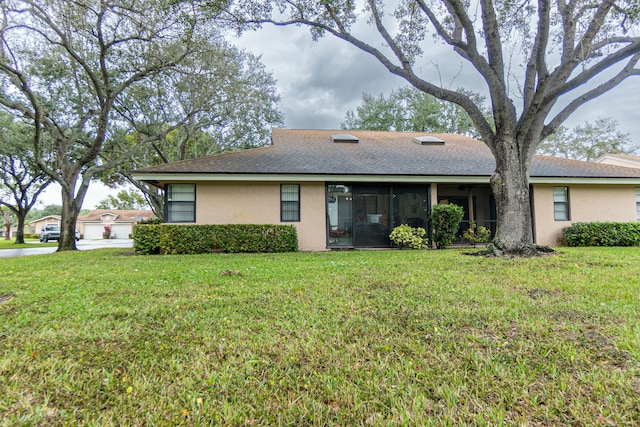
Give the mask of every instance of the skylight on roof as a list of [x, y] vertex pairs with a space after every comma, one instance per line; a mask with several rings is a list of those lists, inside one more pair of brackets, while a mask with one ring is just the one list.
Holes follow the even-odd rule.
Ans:
[[356, 137], [350, 134], [333, 134], [335, 135], [331, 135], [332, 141], [335, 143], [358, 143], [359, 139]]
[[444, 145], [445, 141], [436, 137], [424, 135], [425, 136], [419, 136], [413, 137], [413, 141], [418, 144], [425, 145]]

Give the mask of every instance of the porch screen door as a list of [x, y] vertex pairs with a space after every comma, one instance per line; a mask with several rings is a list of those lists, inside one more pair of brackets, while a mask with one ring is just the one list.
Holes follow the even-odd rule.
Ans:
[[389, 238], [390, 230], [390, 186], [354, 186], [354, 202], [353, 206], [354, 220], [354, 232], [355, 246], [362, 247], [382, 247], [389, 246], [390, 242]]

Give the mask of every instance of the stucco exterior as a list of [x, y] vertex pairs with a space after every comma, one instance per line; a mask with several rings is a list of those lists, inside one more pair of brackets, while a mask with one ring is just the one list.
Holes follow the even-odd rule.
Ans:
[[[274, 129], [269, 146], [148, 167], [134, 172], [136, 178], [166, 190], [173, 184], [195, 184], [195, 210], [190, 204], [187, 216], [166, 217], [166, 221], [187, 220], [200, 224], [289, 224], [298, 228], [299, 250], [317, 251], [346, 247], [365, 248], [391, 246], [388, 235], [392, 227], [400, 221], [428, 226], [426, 214], [435, 203], [455, 203], [464, 207], [466, 214], [461, 227], [472, 220], [496, 232], [497, 212], [489, 183], [495, 168], [495, 158], [485, 143], [459, 135], [369, 131], [350, 131], [345, 140], [344, 130]], [[535, 155], [532, 161], [529, 181], [533, 187], [533, 221], [536, 244], [558, 246], [562, 228], [578, 221], [636, 221], [640, 211], [640, 202], [636, 203], [636, 188], [640, 187], [640, 169], [597, 162], [590, 162]], [[296, 184], [300, 186], [300, 222], [281, 222], [281, 184]], [[555, 221], [554, 216], [553, 186], [569, 187], [570, 221]], [[286, 200], [288, 212], [291, 200]], [[167, 199], [167, 203], [181, 202]]]
[[297, 228], [299, 243], [299, 249], [305, 251], [318, 251], [327, 250], [325, 203], [325, 187], [323, 182], [300, 183], [300, 222], [280, 222], [280, 183], [274, 182], [223, 182], [219, 183], [203, 182], [196, 182], [196, 224], [274, 224], [293, 225]]
[[44, 226], [49, 225], [60, 225], [61, 221], [61, 217], [57, 215], [51, 215], [46, 217], [45, 217], [34, 220], [29, 223], [29, 230], [30, 232], [39, 234]]
[[630, 222], [636, 221], [636, 196], [635, 187], [631, 186], [617, 185], [568, 185], [569, 191], [569, 203], [570, 221], [555, 221], [554, 216], [553, 187], [558, 185], [539, 185], [533, 186], [533, 211], [536, 243], [542, 245], [557, 246], [560, 242], [562, 228], [569, 226], [575, 222], [611, 221]]
[[[300, 182], [300, 222], [281, 222], [280, 217], [280, 182], [196, 182], [196, 224], [282, 224], [295, 226], [298, 232], [299, 249], [303, 251], [324, 251], [328, 249], [327, 244], [326, 217], [326, 182]], [[636, 192], [634, 186], [624, 185], [569, 185], [569, 199], [570, 221], [556, 221], [554, 217], [553, 190], [554, 184], [535, 184], [533, 188], [533, 217], [536, 244], [554, 246], [561, 244], [562, 228], [570, 225], [574, 222], [603, 221], [636, 221]], [[438, 196], [438, 184], [433, 183], [430, 187], [432, 195], [432, 205]], [[478, 197], [478, 203], [486, 203], [485, 197]]]

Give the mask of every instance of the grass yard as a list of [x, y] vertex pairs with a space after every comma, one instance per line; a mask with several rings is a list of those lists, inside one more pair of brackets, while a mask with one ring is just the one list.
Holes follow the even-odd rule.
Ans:
[[5, 249], [18, 249], [23, 248], [44, 247], [57, 246], [58, 244], [57, 242], [47, 243], [42, 243], [37, 239], [25, 239], [25, 244], [15, 244], [15, 238], [7, 240], [0, 238], [0, 250]]
[[117, 249], [0, 259], [0, 425], [461, 425], [640, 425], [640, 248], [566, 249], [554, 257], [508, 260], [466, 256], [457, 251], [364, 251], [249, 255], [133, 256]]

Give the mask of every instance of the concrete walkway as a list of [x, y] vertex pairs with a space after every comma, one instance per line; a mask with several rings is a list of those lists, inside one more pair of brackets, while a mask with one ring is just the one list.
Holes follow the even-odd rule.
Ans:
[[[102, 248], [133, 248], [133, 239], [101, 239], [99, 240], [81, 240], [76, 243], [77, 248], [80, 250], [90, 250]], [[48, 254], [53, 253], [57, 250], [57, 247], [39, 247], [39, 243], [34, 243], [32, 248], [6, 249], [0, 250], [0, 258], [1, 258]]]

